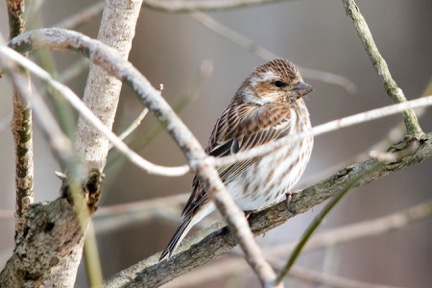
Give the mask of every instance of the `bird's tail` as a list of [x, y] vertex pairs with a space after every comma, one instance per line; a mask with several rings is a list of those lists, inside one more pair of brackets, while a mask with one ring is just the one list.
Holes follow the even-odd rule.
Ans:
[[163, 250], [159, 259], [159, 261], [162, 261], [165, 257], [170, 258], [175, 251], [178, 247], [181, 242], [186, 235], [193, 226], [191, 222], [192, 221], [192, 217], [191, 213], [184, 218], [180, 226], [177, 230], [172, 238], [169, 243], [164, 250]]

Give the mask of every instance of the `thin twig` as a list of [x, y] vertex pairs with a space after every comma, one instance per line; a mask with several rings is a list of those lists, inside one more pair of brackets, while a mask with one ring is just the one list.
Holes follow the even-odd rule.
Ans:
[[209, 0], [205, 1], [201, 0], [191, 0], [187, 1], [181, 0], [144, 0], [143, 5], [146, 7], [156, 10], [167, 12], [186, 12], [205, 11], [230, 10], [237, 8], [240, 8], [253, 5], [260, 5], [280, 2], [288, 0]]
[[97, 16], [101, 14], [103, 10], [105, 5], [105, 1], [100, 1], [86, 8], [81, 10], [77, 13], [70, 17], [59, 22], [52, 26], [55, 27], [67, 29], [75, 29], [80, 26], [92, 20]]
[[[148, 108], [144, 108], [143, 110], [138, 116], [125, 131], [122, 132], [119, 136], [120, 139], [123, 140], [133, 132], [141, 123], [143, 119], [144, 119], [148, 112], [149, 111]], [[163, 84], [160, 84], [160, 89], [158, 90], [160, 94], [162, 93], [163, 89]], [[112, 144], [110, 144], [110, 149], [112, 148]]]
[[32, 62], [10, 48], [4, 46], [0, 48], [0, 52], [5, 56], [15, 61], [24, 67], [25, 67], [55, 89], [60, 92], [71, 105], [84, 117], [91, 123], [112, 142], [115, 147], [120, 151], [133, 163], [140, 167], [144, 170], [151, 174], [157, 174], [167, 176], [177, 176], [186, 174], [190, 169], [185, 165], [176, 167], [167, 167], [156, 165], [144, 159], [136, 153], [128, 148], [120, 139], [105, 126], [102, 123], [83, 103], [79, 98], [72, 90], [55, 80], [44, 70]]
[[[26, 71], [20, 71], [22, 72], [13, 77], [17, 83], [19, 76], [23, 79], [19, 92], [16, 86], [13, 89], [13, 109], [12, 124], [11, 128], [15, 145], [15, 181], [16, 185], [15, 189], [16, 195], [15, 218], [15, 237], [21, 234], [26, 221], [25, 214], [34, 200], [34, 190], [33, 192], [34, 180], [33, 134], [32, 112], [29, 100], [24, 97], [22, 93], [30, 94], [30, 79]], [[25, 0], [10, 0], [6, 2], [8, 11], [9, 25], [9, 37], [11, 39], [25, 32]], [[4, 41], [0, 34], [0, 45], [4, 45]], [[15, 242], [21, 241], [21, 239], [15, 238]]]
[[89, 221], [88, 229], [85, 238], [84, 249], [83, 253], [85, 258], [87, 277], [89, 283], [89, 287], [95, 288], [103, 286], [101, 284], [103, 279], [101, 267], [99, 254], [97, 244], [95, 230], [92, 221]]
[[[380, 151], [385, 151], [391, 144], [400, 141], [404, 137], [405, 133], [404, 125], [403, 120], [402, 122], [393, 127], [381, 140], [376, 143], [372, 145], [364, 151], [354, 156], [349, 159], [342, 161], [334, 165], [328, 167], [304, 179], [302, 183], [304, 188], [324, 178], [336, 171], [350, 164], [359, 162], [363, 161], [369, 157], [369, 151], [375, 150]], [[432, 94], [432, 78], [422, 93], [422, 97], [426, 97]], [[428, 108], [427, 106], [423, 107], [416, 108], [416, 114], [419, 119], [425, 115]]]
[[[123, 140], [133, 132], [141, 123], [147, 114], [149, 110], [146, 108], [143, 109], [143, 110], [138, 116], [131, 124], [128, 128], [119, 135], [119, 139]], [[110, 144], [110, 149], [112, 148], [112, 144]]]
[[[222, 24], [210, 16], [200, 12], [191, 13], [191, 17], [209, 29], [231, 41], [235, 44], [264, 60], [270, 60], [281, 57], [265, 48], [258, 45], [245, 36]], [[356, 91], [356, 87], [354, 83], [346, 77], [336, 74], [324, 71], [297, 66], [301, 71], [303, 76], [307, 78], [313, 79], [341, 87], [351, 94]], [[87, 8], [67, 19], [53, 26], [56, 27], [68, 29], [72, 29], [85, 23], [102, 13], [103, 7], [103, 1]], [[224, 2], [219, 0], [212, 3], [206, 3], [202, 1], [199, 5], [209, 5], [208, 8], [212, 7], [218, 7], [214, 5], [226, 5], [230, 2], [230, 4], [234, 4], [235, 1], [229, 1]], [[162, 4], [161, 1], [144, 1], [144, 7], [147, 4], [154, 8]], [[169, 6], [173, 8], [175, 4], [171, 0]], [[180, 5], [191, 5], [191, 3], [184, 2]], [[257, 4], [261, 1], [257, 1], [253, 4]], [[191, 9], [191, 12], [197, 10]], [[251, 5], [253, 1], [249, 1]]]
[[[268, 61], [277, 58], [281, 58], [280, 56], [265, 48], [257, 44], [247, 37], [224, 25], [217, 21], [213, 18], [206, 14], [201, 12], [196, 12], [189, 14], [192, 18], [214, 32], [229, 40], [235, 44], [260, 58]], [[356, 91], [356, 87], [354, 83], [346, 77], [332, 73], [309, 68], [301, 67], [297, 65], [304, 77], [307, 78], [313, 79], [341, 87], [351, 94]]]
[[85, 69], [88, 69], [89, 65], [89, 60], [86, 58], [81, 58], [76, 61], [62, 72], [60, 73], [59, 77], [59, 81], [63, 83], [66, 83], [70, 81], [76, 77], [82, 74]]
[[281, 147], [311, 136], [315, 136], [362, 123], [374, 120], [380, 118], [399, 113], [408, 109], [411, 109], [428, 106], [432, 105], [432, 96], [429, 96], [397, 104], [395, 104], [371, 110], [322, 124], [314, 127], [308, 132], [298, 134], [288, 138], [283, 138], [279, 140], [242, 152], [236, 154], [215, 159], [217, 167], [227, 165], [269, 153]]
[[[366, 22], [354, 0], [342, 0], [348, 17], [352, 20], [354, 25], [366, 51], [381, 81], [383, 82], [385, 90], [392, 100], [397, 103], [405, 102], [406, 100], [405, 96], [401, 88], [400, 89], [392, 77], [386, 62], [380, 53], [374, 41], [369, 28]], [[423, 132], [419, 124], [414, 111], [410, 109], [403, 113], [407, 134], [409, 136], [417, 137], [423, 134]]]

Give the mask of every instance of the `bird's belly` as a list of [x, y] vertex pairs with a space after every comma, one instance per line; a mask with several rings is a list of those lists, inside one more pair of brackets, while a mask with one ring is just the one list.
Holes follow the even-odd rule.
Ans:
[[310, 139], [304, 139], [303, 143], [292, 146], [282, 148], [265, 156], [259, 161], [249, 167], [240, 175], [226, 184], [237, 205], [244, 211], [260, 210], [279, 202], [284, 199], [285, 193], [289, 192], [298, 181], [303, 173], [311, 153], [312, 145], [308, 145], [307, 141], [314, 141]]

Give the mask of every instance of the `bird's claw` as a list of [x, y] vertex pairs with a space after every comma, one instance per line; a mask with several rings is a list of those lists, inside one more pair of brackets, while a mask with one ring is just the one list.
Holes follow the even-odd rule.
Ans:
[[287, 209], [290, 213], [294, 213], [294, 212], [291, 206], [293, 195], [299, 194], [300, 190], [295, 190], [297, 191], [292, 191], [285, 193], [286, 197], [286, 203]]

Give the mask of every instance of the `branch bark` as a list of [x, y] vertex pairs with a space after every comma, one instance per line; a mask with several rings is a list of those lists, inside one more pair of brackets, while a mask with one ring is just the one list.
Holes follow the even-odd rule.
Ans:
[[[135, 29], [140, 10], [142, 4], [142, 0], [129, 0], [125, 1], [107, 0], [105, 5], [98, 37], [101, 42], [116, 49], [123, 59], [127, 59], [132, 45], [132, 40], [135, 34]], [[88, 78], [83, 97], [83, 102], [111, 131], [119, 99], [122, 82], [98, 66], [91, 64]], [[104, 169], [109, 148], [109, 142], [107, 138], [84, 119], [80, 117], [77, 126], [75, 144], [78, 155], [89, 168]]]
[[[33, 190], [34, 180], [33, 136], [32, 117], [32, 112], [29, 101], [23, 97], [16, 87], [13, 88], [13, 114], [11, 128], [15, 145], [16, 169], [15, 177], [16, 189], [15, 235], [15, 241], [21, 241], [17, 237], [23, 229], [26, 220], [24, 216], [27, 211], [34, 200], [34, 194]], [[10, 38], [11, 39], [25, 32], [25, 20], [24, 16], [25, 8], [25, 2], [22, 0], [8, 0], [7, 3], [9, 22]], [[16, 77], [21, 77], [27, 84], [21, 89], [26, 89], [27, 92], [30, 91], [30, 79], [27, 72], [23, 71]]]
[[62, 288], [74, 287], [78, 265], [82, 256], [82, 249], [86, 227], [90, 218], [81, 215], [92, 215], [95, 211], [100, 194], [101, 183], [103, 176], [96, 170], [90, 172], [89, 182], [83, 183], [81, 197], [72, 196], [67, 182], [62, 188], [63, 197], [46, 204], [36, 204], [32, 205], [26, 215], [27, 220], [22, 234], [11, 257], [0, 274], [0, 287], [50, 287], [54, 286]]

